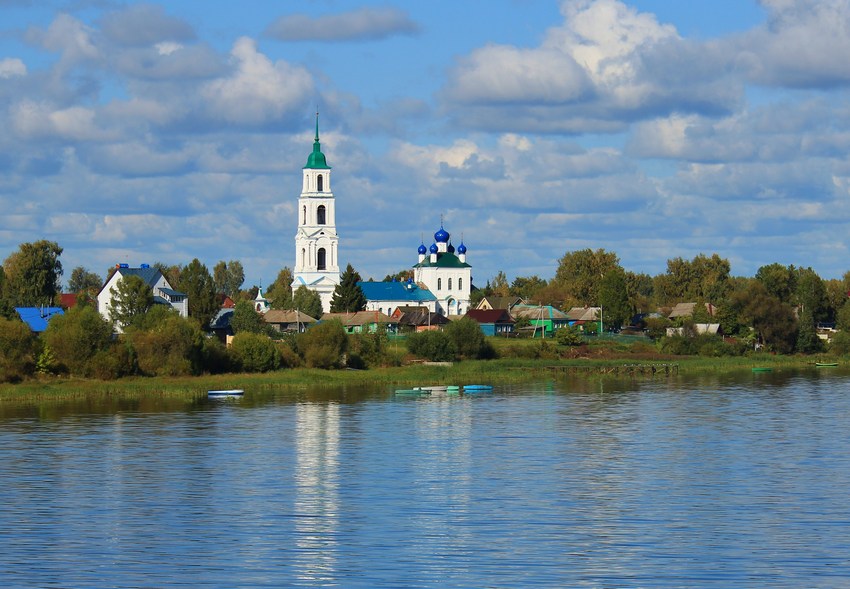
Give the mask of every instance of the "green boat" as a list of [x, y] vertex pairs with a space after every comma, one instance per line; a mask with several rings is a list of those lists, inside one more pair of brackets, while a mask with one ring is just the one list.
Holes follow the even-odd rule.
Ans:
[[752, 370], [754, 372], [770, 372], [774, 369], [770, 367], [753, 367]]
[[815, 363], [816, 367], [836, 367], [838, 366], [838, 362], [817, 362]]

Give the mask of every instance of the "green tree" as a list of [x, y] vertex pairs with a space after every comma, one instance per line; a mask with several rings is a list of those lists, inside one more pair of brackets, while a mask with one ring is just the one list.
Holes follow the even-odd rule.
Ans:
[[804, 309], [799, 315], [799, 330], [796, 341], [796, 351], [807, 354], [819, 352], [824, 348], [823, 343], [817, 335], [816, 325], [811, 311]]
[[292, 308], [297, 310], [315, 319], [321, 319], [323, 312], [321, 299], [318, 293], [309, 289], [305, 285], [301, 285], [296, 291], [293, 296], [292, 303]]
[[189, 315], [198, 321], [202, 329], [206, 329], [210, 322], [219, 310], [219, 306], [216, 297], [216, 289], [213, 279], [205, 265], [196, 258], [180, 272], [180, 280], [178, 288], [188, 296]]
[[599, 303], [602, 308], [602, 320], [606, 328], [621, 328], [631, 316], [631, 309], [629, 305], [627, 288], [626, 275], [622, 269], [618, 267], [609, 271], [602, 279], [599, 286]]
[[486, 357], [490, 349], [478, 322], [467, 316], [465, 316], [451, 322], [446, 326], [444, 331], [453, 341], [457, 352], [460, 356], [472, 359]]
[[490, 285], [490, 288], [493, 296], [500, 297], [505, 297], [510, 295], [510, 287], [505, 273], [500, 270], [496, 275]]
[[414, 355], [432, 362], [442, 362], [451, 361], [456, 358], [457, 352], [454, 340], [446, 333], [442, 331], [425, 331], [423, 332], [413, 333], [408, 336], [406, 343], [409, 352]]
[[141, 277], [134, 275], [122, 276], [114, 287], [110, 307], [110, 319], [122, 329], [131, 323], [136, 316], [146, 313], [153, 304], [153, 293], [151, 288]]
[[241, 370], [245, 372], [265, 372], [278, 369], [281, 362], [281, 355], [274, 342], [266, 336], [249, 332], [243, 332], [235, 335], [230, 345], [230, 353]]
[[5, 272], [2, 266], [0, 264], [0, 317], [12, 320], [13, 319], [18, 319], [17, 313], [15, 312], [13, 303], [12, 303], [11, 298], [8, 294], [8, 290], [6, 284]]
[[9, 382], [17, 382], [32, 374], [35, 368], [35, 360], [36, 340], [28, 325], [18, 319], [14, 320], [0, 318], [0, 381]]
[[400, 282], [404, 282], [410, 279], [414, 278], [414, 273], [412, 267], [407, 269], [403, 269], [393, 274], [389, 274], [384, 277], [383, 282], [390, 282], [394, 280]]
[[583, 305], [596, 304], [599, 300], [599, 285], [602, 278], [609, 272], [619, 267], [619, 258], [614, 252], [607, 252], [603, 249], [593, 250], [589, 249], [568, 252], [560, 259], [554, 280], [563, 287], [565, 296], [564, 304], [575, 303]]
[[289, 267], [284, 267], [279, 272], [274, 282], [271, 283], [267, 289], [266, 296], [270, 301], [271, 308], [276, 309], [289, 309], [293, 308], [293, 297], [292, 288], [293, 276]]
[[59, 257], [63, 250], [57, 243], [45, 240], [21, 244], [18, 250], [9, 256], [3, 264], [6, 278], [4, 288], [5, 294], [14, 306], [28, 306], [51, 305], [61, 289], [60, 278], [63, 272]]
[[[74, 306], [62, 315], [57, 315], [51, 319], [42, 337], [46, 345], [52, 352], [54, 363], [59, 369], [66, 371], [73, 375], [88, 377], [93, 375], [94, 369], [92, 361], [98, 354], [107, 352], [112, 345], [112, 327], [95, 308], [88, 306]], [[132, 276], [126, 278], [136, 278], [141, 281], [138, 277]]]
[[644, 273], [635, 273], [628, 270], [625, 274], [629, 305], [636, 313], [643, 313], [647, 312], [653, 308], [654, 288], [652, 277]]
[[342, 275], [340, 283], [335, 289], [332, 297], [330, 310], [335, 313], [348, 312], [357, 312], [365, 309], [367, 301], [365, 296], [362, 290], [357, 283], [361, 281], [361, 277], [349, 263]]
[[754, 281], [747, 290], [735, 296], [743, 299], [740, 304], [742, 309], [740, 317], [743, 323], [752, 327], [766, 345], [770, 346], [778, 352], [783, 353], [789, 353], [794, 350], [798, 328], [797, 322], [793, 310], [790, 305], [781, 302], [777, 297], [770, 295], [760, 281]]
[[307, 367], [327, 369], [340, 366], [343, 362], [343, 355], [348, 351], [348, 336], [341, 322], [334, 320], [321, 322], [297, 336], [297, 344], [298, 350], [304, 360]]
[[689, 261], [679, 257], [667, 260], [667, 274], [658, 276], [654, 282], [655, 289], [665, 303], [701, 300], [716, 303], [725, 297], [729, 288], [730, 263], [714, 253], [710, 258], [700, 253], [694, 259]]
[[80, 293], [90, 291], [98, 291], [103, 284], [103, 282], [98, 274], [89, 271], [85, 268], [81, 266], [77, 266], [72, 270], [68, 285], [69, 292], [74, 293]]
[[226, 262], [222, 260], [215, 265], [213, 271], [213, 278], [216, 293], [222, 293], [231, 298], [235, 297], [238, 293], [244, 281], [244, 270], [241, 262], [234, 260]]
[[762, 266], [756, 272], [755, 279], [761, 282], [765, 288], [768, 294], [775, 297], [783, 303], [792, 303], [792, 297], [796, 290], [797, 276], [797, 271], [793, 265], [786, 266], [776, 263]]
[[572, 326], [564, 327], [556, 330], [555, 335], [556, 340], [559, 345], [568, 346], [574, 346], [581, 345], [583, 341], [582, 335], [580, 329], [574, 325]]
[[826, 289], [823, 280], [819, 277], [815, 271], [810, 268], [798, 268], [797, 272], [796, 287], [794, 295], [794, 303], [800, 308], [802, 312], [810, 312], [813, 323], [827, 321], [830, 317], [830, 309]]
[[536, 275], [526, 277], [516, 277], [511, 284], [509, 294], [520, 298], [526, 301], [536, 300], [537, 293], [547, 286], [547, 282]]
[[204, 366], [204, 337], [197, 322], [183, 317], [176, 313], [165, 313], [151, 329], [144, 330], [133, 327], [127, 330], [125, 338], [130, 344], [136, 359], [138, 370], [142, 375], [159, 376], [173, 376], [199, 374]]
[[267, 332], [267, 325], [260, 314], [255, 311], [252, 303], [248, 301], [238, 301], [235, 306], [233, 313], [230, 320], [230, 326], [234, 334], [237, 334], [246, 332], [258, 334]]

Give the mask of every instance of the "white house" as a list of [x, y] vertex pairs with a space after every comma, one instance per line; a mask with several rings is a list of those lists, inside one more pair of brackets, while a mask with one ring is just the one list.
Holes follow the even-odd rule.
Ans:
[[[139, 268], [130, 268], [128, 264], [118, 264], [115, 271], [104, 284], [97, 296], [98, 310], [105, 319], [111, 320], [111, 307], [115, 289], [121, 280], [127, 276], [138, 276], [152, 288], [155, 304], [165, 304], [174, 308], [183, 317], [188, 317], [188, 296], [184, 293], [174, 290], [160, 270], [143, 263]], [[116, 330], [120, 332], [120, 326], [116, 326]]]

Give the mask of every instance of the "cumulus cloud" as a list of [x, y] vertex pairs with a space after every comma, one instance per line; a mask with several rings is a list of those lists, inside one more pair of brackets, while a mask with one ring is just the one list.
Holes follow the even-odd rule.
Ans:
[[266, 56], [258, 52], [254, 41], [244, 37], [236, 41], [231, 52], [234, 63], [234, 71], [230, 76], [209, 82], [201, 89], [211, 115], [232, 123], [256, 124], [279, 119], [293, 106], [303, 104], [313, 92], [312, 78], [305, 69], [281, 61], [273, 62]]
[[131, 46], [149, 46], [164, 42], [187, 41], [195, 38], [195, 34], [191, 26], [183, 20], [167, 15], [162, 6], [149, 4], [135, 4], [118, 11], [108, 13], [100, 21], [102, 33], [109, 41], [118, 45]]
[[23, 76], [27, 74], [27, 68], [23, 61], [17, 58], [5, 58], [0, 60], [0, 79], [10, 78], [19, 76]]
[[53, 21], [46, 30], [34, 27], [27, 30], [27, 38], [32, 42], [37, 44], [50, 51], [60, 54], [62, 63], [66, 68], [84, 62], [100, 60], [101, 55], [93, 38], [93, 29], [78, 19], [67, 14], [59, 14]]
[[384, 39], [392, 36], [416, 34], [419, 30], [418, 25], [408, 17], [404, 11], [392, 7], [380, 8], [365, 7], [354, 11], [317, 17], [300, 14], [279, 17], [266, 29], [266, 35], [284, 41], [368, 41]]

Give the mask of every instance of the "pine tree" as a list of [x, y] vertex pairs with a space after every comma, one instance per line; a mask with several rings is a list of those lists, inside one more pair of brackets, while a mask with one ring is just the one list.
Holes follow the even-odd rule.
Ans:
[[361, 277], [353, 268], [349, 263], [341, 277], [341, 281], [334, 291], [331, 303], [331, 312], [337, 313], [342, 312], [355, 312], [364, 310], [367, 302], [366, 298], [362, 290], [357, 283], [361, 281]]

